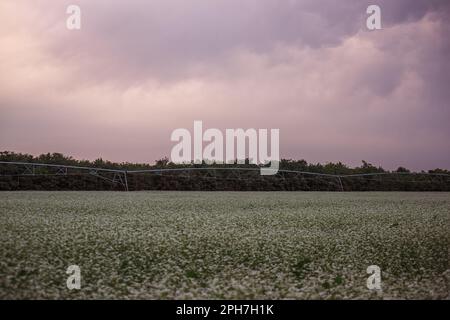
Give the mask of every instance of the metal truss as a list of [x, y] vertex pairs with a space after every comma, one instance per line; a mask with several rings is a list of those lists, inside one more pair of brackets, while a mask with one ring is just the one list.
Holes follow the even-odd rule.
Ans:
[[[251, 178], [250, 175], [257, 175], [263, 180], [263, 176], [259, 176], [260, 168], [232, 167], [197, 167], [175, 168], [163, 168], [144, 170], [124, 170], [64, 165], [39, 163], [15, 162], [0, 161], [0, 165], [18, 166], [24, 170], [20, 173], [13, 176], [28, 176], [43, 175], [66, 176], [70, 175], [74, 171], [83, 172], [114, 184], [122, 186], [125, 191], [129, 191], [128, 182], [128, 174], [150, 174], [162, 176], [175, 176], [185, 178], [199, 177], [192, 174], [195, 172], [204, 172], [201, 178], [215, 179], [217, 184], [217, 180], [221, 179], [217, 173], [221, 171], [226, 171], [230, 173], [229, 177], [223, 179], [241, 181], [247, 182]], [[427, 173], [423, 172], [419, 173], [395, 172], [370, 173], [345, 175], [329, 174], [289, 170], [279, 170], [275, 178], [287, 181], [286, 174], [293, 174], [307, 176], [311, 176], [312, 179], [320, 177], [325, 177], [336, 181], [340, 191], [345, 191], [343, 186], [342, 179], [353, 178], [363, 178], [371, 180], [390, 175], [396, 177], [403, 175], [417, 176], [439, 176], [443, 178], [450, 178], [450, 174], [438, 173]], [[0, 176], [9, 176], [4, 174]], [[304, 177], [302, 179], [309, 179]]]
[[[107, 169], [101, 168], [64, 165], [37, 163], [15, 162], [10, 162], [0, 161], [0, 165], [5, 165], [18, 166], [23, 168], [23, 171], [15, 176], [34, 176], [38, 175], [53, 176], [68, 176], [72, 172], [83, 172], [109, 182], [113, 184], [117, 184], [122, 186], [124, 190], [129, 191], [128, 187], [127, 174], [126, 170]], [[111, 174], [113, 178], [110, 178]]]

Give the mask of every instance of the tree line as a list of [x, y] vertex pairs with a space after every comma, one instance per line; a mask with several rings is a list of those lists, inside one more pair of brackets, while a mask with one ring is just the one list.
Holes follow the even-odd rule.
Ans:
[[[174, 164], [167, 158], [156, 160], [154, 164], [122, 162], [118, 163], [99, 158], [93, 161], [85, 160], [78, 160], [60, 153], [48, 153], [37, 156], [6, 151], [0, 153], [0, 161], [15, 162], [36, 163], [121, 170], [157, 170], [153, 173], [127, 174], [127, 183], [129, 190], [233, 191], [450, 191], [450, 171], [443, 169], [436, 169], [427, 171], [413, 172], [402, 166], [392, 172], [363, 161], [359, 167], [350, 167], [342, 163], [311, 164], [304, 160], [281, 159], [280, 164], [280, 172], [274, 176], [261, 176], [258, 170], [249, 171], [241, 170], [202, 170], [167, 172], [159, 169], [202, 168], [260, 168], [248, 162], [244, 164], [193, 164]], [[58, 168], [37, 167], [35, 172], [24, 172], [24, 167], [0, 164], [0, 190], [124, 190], [124, 177], [109, 173], [102, 173], [102, 175], [92, 175], [87, 171], [72, 169], [62, 175]], [[364, 176], [349, 176], [357, 174], [375, 174], [382, 175]], [[319, 176], [311, 173], [339, 176]], [[286, 172], [282, 170], [305, 172], [301, 173]]]

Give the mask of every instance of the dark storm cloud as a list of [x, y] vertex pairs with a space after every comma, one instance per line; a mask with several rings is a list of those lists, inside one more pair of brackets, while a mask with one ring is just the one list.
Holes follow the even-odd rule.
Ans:
[[[195, 0], [191, 1], [179, 0], [152, 1], [132, 0], [125, 3], [119, 0], [105, 1], [79, 1], [79, 5], [83, 8], [84, 22], [82, 35], [72, 36], [64, 32], [59, 35], [59, 39], [51, 44], [56, 56], [72, 59], [79, 59], [95, 71], [100, 81], [120, 74], [121, 78], [133, 81], [148, 77], [157, 77], [162, 80], [190, 76], [198, 63], [220, 63], [232, 50], [243, 49], [262, 53], [272, 50], [276, 45], [285, 44], [302, 47], [309, 46], [314, 48], [338, 45], [344, 39], [365, 28], [366, 8], [373, 1], [349, 0], [342, 1], [328, 0], [281, 1], [277, 0], [214, 0]], [[394, 1], [384, 0], [376, 2], [382, 7], [383, 21], [386, 27], [420, 19], [426, 14], [432, 11], [444, 11], [448, 9], [448, 0], [398, 0]]]

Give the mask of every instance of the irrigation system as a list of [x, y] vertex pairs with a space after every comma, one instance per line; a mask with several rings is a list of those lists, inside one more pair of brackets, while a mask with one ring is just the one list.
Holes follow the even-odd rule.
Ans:
[[[217, 171], [230, 171], [240, 179], [240, 172], [260, 171], [260, 168], [230, 167], [196, 167], [174, 168], [160, 168], [144, 170], [127, 170], [77, 166], [53, 164], [20, 162], [0, 161], [0, 165], [15, 166], [21, 168], [21, 172], [13, 174], [0, 174], [0, 177], [11, 176], [66, 176], [73, 175], [73, 172], [80, 171], [107, 181], [113, 184], [118, 184], [123, 187], [125, 191], [129, 191], [128, 180], [128, 175], [135, 174], [156, 174], [161, 175], [164, 173], [188, 173], [196, 171], [200, 171], [212, 173], [214, 178]], [[344, 178], [371, 177], [379, 177], [389, 175], [436, 176], [450, 178], [450, 174], [440, 173], [428, 173], [392, 172], [368, 173], [345, 175], [317, 173], [311, 172], [291, 170], [282, 170], [280, 169], [276, 175], [285, 178], [284, 174], [291, 174], [306, 175], [320, 177], [326, 177], [336, 179], [341, 190], [344, 191], [342, 180]], [[37, 172], [42, 168], [46, 168], [45, 173]]]

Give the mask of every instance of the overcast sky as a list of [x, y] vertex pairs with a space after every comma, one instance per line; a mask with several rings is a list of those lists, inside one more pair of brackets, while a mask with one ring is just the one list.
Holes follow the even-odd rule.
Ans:
[[[0, 149], [34, 154], [60, 152], [79, 158], [94, 159], [100, 157], [116, 161], [151, 162], [169, 154], [174, 143], [170, 141], [170, 133], [179, 127], [192, 130], [193, 120], [202, 120], [205, 128], [279, 128], [282, 158], [304, 159], [310, 162], [341, 161], [350, 165], [359, 165], [363, 159], [389, 169], [404, 166], [417, 170], [450, 167], [450, 1], [444, 0], [200, 0], [77, 0], [65, 1], [43, 0], [0, 0]], [[383, 30], [369, 31], [366, 27], [366, 9], [369, 4], [378, 4], [382, 10]], [[82, 11], [82, 28], [78, 31], [66, 30], [66, 9], [69, 4], [78, 4]]]

